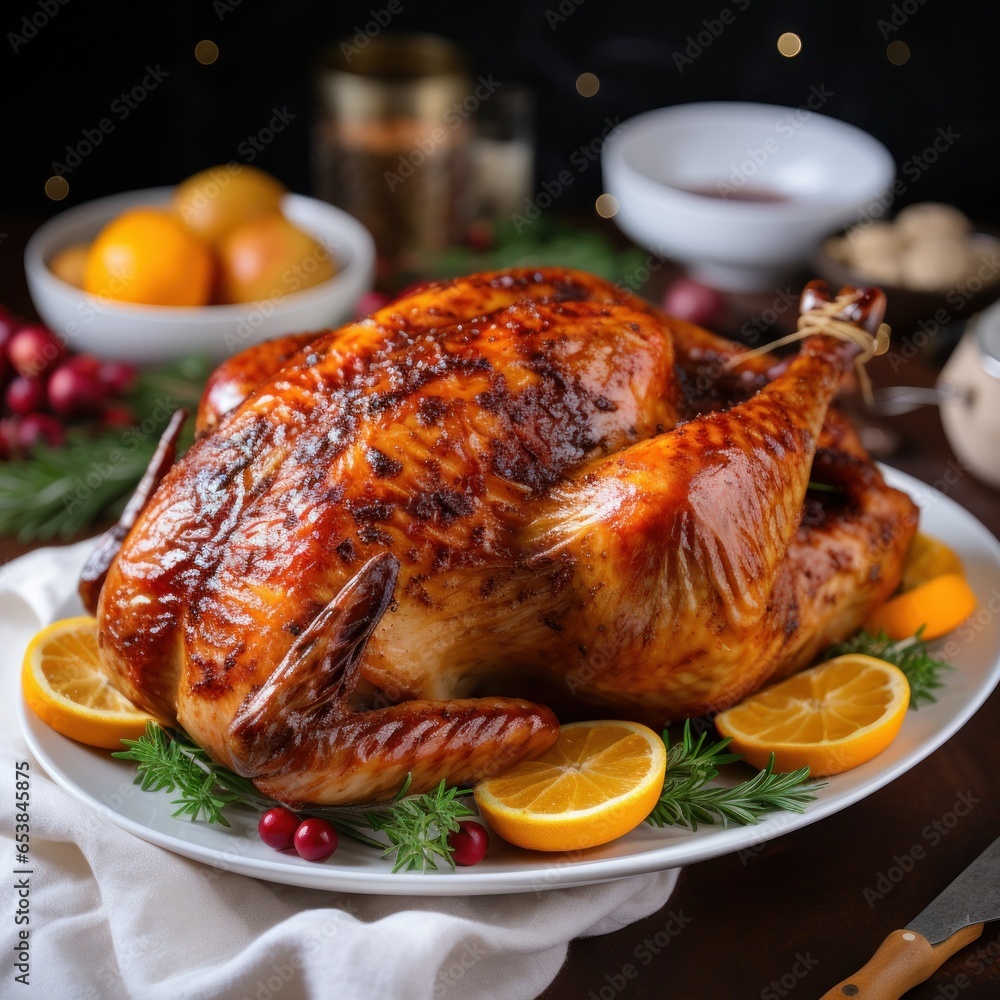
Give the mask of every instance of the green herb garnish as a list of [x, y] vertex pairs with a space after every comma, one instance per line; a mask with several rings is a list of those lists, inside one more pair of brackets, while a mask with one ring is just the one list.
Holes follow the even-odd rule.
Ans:
[[382, 856], [396, 854], [392, 871], [437, 870], [436, 858], [444, 860], [453, 868], [452, 849], [448, 842], [448, 835], [459, 830], [459, 818], [475, 815], [458, 797], [471, 794], [471, 789], [449, 788], [443, 780], [433, 792], [406, 797], [410, 781], [409, 775], [396, 798], [386, 807], [365, 810], [364, 815], [371, 828], [384, 834], [391, 843]]
[[[147, 468], [162, 431], [173, 412], [182, 406], [195, 410], [211, 365], [206, 359], [192, 357], [140, 373], [135, 386], [125, 400], [133, 409], [135, 426], [118, 430], [95, 430], [82, 427], [69, 428], [63, 446], [36, 445], [28, 457], [0, 462], [0, 534], [14, 534], [21, 543], [58, 537], [68, 539], [89, 527], [99, 517], [115, 517]], [[179, 454], [191, 441], [191, 428], [178, 448]]]
[[663, 737], [668, 749], [667, 771], [660, 799], [646, 821], [655, 826], [675, 825], [697, 830], [700, 824], [709, 825], [721, 822], [723, 826], [756, 824], [764, 813], [776, 810], [788, 810], [801, 813], [825, 782], [808, 782], [809, 768], [778, 774], [773, 772], [774, 754], [766, 767], [750, 779], [732, 787], [709, 784], [717, 775], [720, 766], [741, 760], [741, 754], [723, 753], [731, 741], [728, 737], [705, 746], [705, 732], [695, 739], [688, 719], [684, 726], [682, 740], [670, 747], [666, 731]]
[[910, 709], [917, 709], [922, 704], [934, 703], [937, 699], [931, 691], [943, 687], [941, 676], [945, 671], [954, 669], [952, 665], [931, 655], [926, 642], [921, 637], [921, 630], [909, 638], [897, 641], [892, 639], [882, 630], [877, 636], [862, 629], [857, 635], [830, 648], [823, 658], [827, 659], [847, 654], [863, 654], [884, 660], [896, 666], [906, 675], [910, 688]]
[[[433, 792], [408, 796], [409, 775], [394, 799], [387, 803], [363, 807], [309, 806], [308, 813], [328, 819], [341, 834], [382, 852], [383, 856], [396, 855], [392, 871], [435, 870], [442, 859], [454, 868], [448, 835], [459, 829], [458, 819], [475, 814], [459, 798], [472, 793], [470, 789], [448, 788], [443, 780]], [[142, 738], [122, 741], [128, 749], [111, 754], [115, 758], [136, 761], [138, 772], [134, 781], [145, 791], [179, 792], [179, 798], [170, 803], [178, 807], [173, 815], [231, 827], [222, 810], [239, 802], [261, 812], [281, 803], [260, 793], [251, 782], [215, 761], [182, 730], [166, 730], [150, 721]], [[389, 843], [369, 837], [365, 831], [383, 833]]]

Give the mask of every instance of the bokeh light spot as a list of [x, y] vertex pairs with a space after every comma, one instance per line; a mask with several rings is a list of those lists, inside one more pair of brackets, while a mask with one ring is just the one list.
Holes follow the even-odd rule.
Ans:
[[799, 35], [793, 32], [784, 32], [779, 37], [777, 41], [777, 49], [782, 56], [789, 58], [796, 56], [802, 51], [802, 41]]
[[219, 56], [219, 47], [214, 41], [206, 39], [197, 43], [194, 50], [195, 56], [198, 62], [204, 65], [209, 65], [215, 62]]
[[897, 66], [905, 64], [910, 59], [910, 48], [906, 43], [900, 40], [895, 40], [890, 42], [886, 49], [886, 55], [890, 63]]
[[599, 79], [594, 73], [586, 72], [579, 75], [576, 81], [576, 89], [579, 94], [584, 97], [592, 97], [598, 92], [600, 85]]
[[619, 200], [614, 196], [605, 192], [599, 196], [595, 202], [595, 208], [598, 214], [603, 218], [611, 218], [616, 215], [619, 210], [620, 206]]
[[64, 177], [58, 176], [51, 176], [45, 183], [44, 189], [46, 194], [51, 200], [58, 201], [62, 200], [69, 194], [69, 187], [68, 182]]

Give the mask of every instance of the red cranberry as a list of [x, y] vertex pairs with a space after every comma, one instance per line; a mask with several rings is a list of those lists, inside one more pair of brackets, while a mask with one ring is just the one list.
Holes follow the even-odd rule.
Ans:
[[121, 395], [129, 391], [136, 379], [137, 371], [133, 365], [119, 361], [117, 362], [106, 362], [100, 365], [99, 376], [101, 381], [111, 395]]
[[389, 299], [385, 294], [377, 291], [370, 291], [363, 294], [358, 300], [355, 307], [355, 318], [360, 319], [371, 314], [388, 303]]
[[25, 450], [31, 450], [38, 442], [43, 442], [51, 447], [60, 447], [64, 442], [65, 438], [63, 426], [56, 418], [48, 414], [38, 413], [30, 413], [22, 418], [17, 429], [18, 444]]
[[64, 343], [42, 324], [34, 323], [22, 327], [12, 335], [7, 345], [7, 354], [17, 372], [24, 377], [38, 377], [53, 369], [58, 362], [66, 355], [67, 349]]
[[670, 315], [700, 325], [712, 328], [718, 325], [725, 316], [726, 300], [722, 293], [687, 277], [682, 277], [671, 283], [664, 296], [662, 309]]
[[487, 853], [489, 844], [489, 834], [485, 827], [476, 821], [461, 821], [459, 825], [460, 829], [456, 832], [451, 833], [448, 838], [448, 842], [452, 849], [452, 858], [456, 865], [463, 866], [475, 865], [484, 859]]
[[492, 247], [494, 240], [493, 230], [491, 224], [486, 220], [477, 220], [470, 225], [467, 234], [467, 241], [471, 249], [480, 252], [486, 251]]
[[4, 384], [9, 376], [12, 367], [7, 352], [7, 346], [10, 339], [20, 327], [21, 323], [4, 309], [0, 314], [0, 385]]
[[136, 422], [135, 414], [131, 407], [119, 403], [106, 406], [101, 415], [101, 421], [105, 427], [124, 429], [134, 426]]
[[63, 416], [96, 414], [100, 412], [106, 399], [107, 391], [99, 376], [100, 362], [95, 358], [85, 355], [80, 355], [67, 360], [53, 372], [48, 384], [48, 396], [51, 407], [57, 414]]
[[260, 818], [258, 825], [258, 832], [262, 842], [275, 850], [287, 850], [293, 847], [295, 834], [300, 824], [299, 817], [289, 809], [279, 806], [267, 810]]
[[300, 824], [294, 835], [294, 846], [296, 851], [304, 860], [316, 862], [324, 862], [334, 853], [338, 845], [338, 838], [335, 828], [325, 819], [311, 816]]
[[5, 394], [5, 400], [8, 407], [15, 414], [27, 414], [42, 408], [46, 398], [46, 389], [44, 380], [40, 378], [27, 378], [23, 376], [16, 376], [7, 387]]
[[17, 458], [20, 454], [20, 448], [18, 440], [18, 429], [21, 417], [5, 417], [0, 420], [0, 459]]

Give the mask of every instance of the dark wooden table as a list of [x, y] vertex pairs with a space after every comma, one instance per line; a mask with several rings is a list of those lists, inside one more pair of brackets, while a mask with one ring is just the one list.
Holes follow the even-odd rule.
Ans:
[[[862, 964], [891, 930], [905, 925], [1000, 832], [1000, 797], [994, 797], [1000, 766], [1000, 742], [994, 729], [1000, 718], [1000, 693], [996, 693], [961, 731], [926, 760], [883, 789], [837, 815], [745, 852], [690, 866], [682, 871], [677, 890], [661, 912], [615, 933], [572, 943], [568, 960], [543, 1000], [634, 998], [665, 1000], [814, 1000]], [[1000, 533], [1000, 494], [964, 472], [945, 440], [936, 410], [929, 408], [882, 422], [900, 436], [890, 464], [930, 484], [947, 484], [949, 494], [996, 533]], [[930, 981], [907, 994], [908, 1000], [996, 1000], [1000, 995], [1000, 923], [988, 925], [980, 941], [951, 958]], [[24, 312], [29, 309], [18, 249], [32, 229], [28, 221], [4, 220], [7, 237], [0, 246], [0, 301]], [[881, 358], [871, 366], [875, 382], [932, 385], [935, 366], [915, 358], [896, 376]], [[31, 548], [0, 537], [0, 563]]]

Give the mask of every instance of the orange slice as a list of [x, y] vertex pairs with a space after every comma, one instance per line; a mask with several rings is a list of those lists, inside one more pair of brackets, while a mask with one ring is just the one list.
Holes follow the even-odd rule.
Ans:
[[958, 626], [977, 608], [977, 598], [964, 576], [958, 573], [944, 573], [890, 599], [871, 613], [864, 623], [864, 629], [876, 635], [882, 629], [893, 640], [907, 639], [922, 628], [921, 638], [929, 640], [940, 637]]
[[575, 722], [562, 727], [556, 743], [538, 759], [524, 762], [499, 776], [484, 781], [475, 787], [475, 798], [483, 815], [499, 836], [517, 846], [544, 851], [572, 851], [607, 843], [631, 831], [649, 815], [661, 794], [666, 765], [666, 749], [660, 736], [644, 725], [623, 721]]
[[888, 746], [898, 733], [909, 705], [909, 685], [905, 676], [896, 666], [866, 655], [848, 654], [825, 662], [755, 694], [715, 717], [716, 726], [721, 734], [732, 738], [731, 749], [742, 754], [747, 762], [761, 769], [767, 765], [770, 753], [775, 754], [775, 771], [792, 771], [808, 765], [812, 777], [840, 773], [868, 761]]
[[111, 685], [100, 666], [97, 623], [92, 617], [82, 616], [59, 621], [43, 629], [33, 637], [25, 653], [21, 677], [24, 700], [40, 719], [61, 734], [88, 745], [121, 750], [121, 739], [139, 739], [151, 717], [137, 708]]
[[915, 537], [908, 551], [904, 564], [900, 590], [906, 592], [940, 575], [954, 573], [964, 575], [964, 569], [961, 559], [952, 549], [936, 538], [919, 532]]

